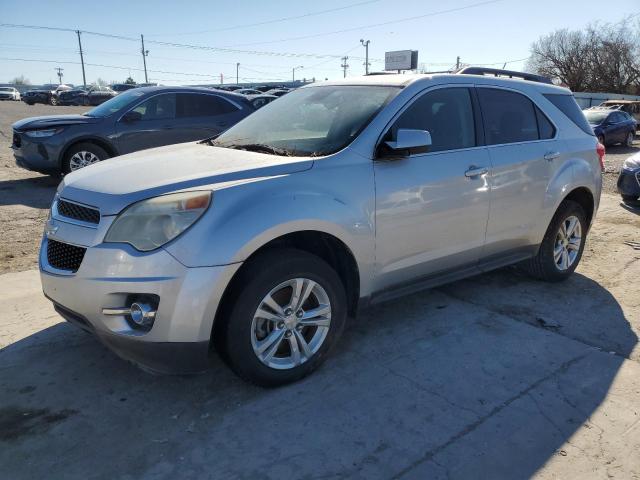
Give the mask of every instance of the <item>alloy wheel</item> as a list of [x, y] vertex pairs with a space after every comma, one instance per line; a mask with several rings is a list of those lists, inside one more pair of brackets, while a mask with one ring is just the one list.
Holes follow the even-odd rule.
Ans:
[[328, 294], [320, 284], [308, 278], [294, 278], [280, 284], [271, 290], [262, 300], [253, 317], [251, 328], [251, 340], [254, 353], [263, 364], [271, 368], [282, 370], [295, 368], [313, 357], [323, 345], [330, 328], [332, 310]]
[[89, 151], [79, 151], [70, 158], [69, 165], [70, 170], [74, 171], [100, 161], [100, 158], [93, 153]]
[[566, 271], [572, 266], [578, 257], [582, 241], [582, 227], [578, 217], [572, 215], [565, 219], [561, 224], [556, 236], [554, 247], [554, 262], [559, 271]]

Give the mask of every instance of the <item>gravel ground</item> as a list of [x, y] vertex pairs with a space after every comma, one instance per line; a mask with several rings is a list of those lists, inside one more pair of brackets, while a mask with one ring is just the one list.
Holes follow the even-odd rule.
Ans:
[[[3, 234], [0, 240], [0, 273], [21, 271], [37, 267], [37, 255], [41, 234], [51, 201], [60, 178], [47, 176], [24, 170], [15, 166], [11, 145], [12, 134], [11, 125], [24, 117], [54, 114], [73, 114], [85, 112], [88, 107], [73, 107], [41, 105], [28, 106], [22, 102], [0, 102], [0, 224]], [[617, 175], [625, 159], [633, 153], [640, 151], [640, 141], [637, 139], [633, 148], [614, 146], [608, 148], [604, 188], [605, 192], [616, 193]]]

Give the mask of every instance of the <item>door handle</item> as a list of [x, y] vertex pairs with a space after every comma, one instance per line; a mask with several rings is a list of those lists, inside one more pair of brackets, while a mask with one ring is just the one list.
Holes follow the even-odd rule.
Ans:
[[465, 176], [469, 178], [480, 176], [487, 174], [489, 170], [488, 169], [487, 167], [478, 167], [471, 165], [467, 171], [465, 171]]
[[544, 159], [548, 161], [551, 161], [559, 157], [560, 156], [560, 152], [548, 152], [544, 155]]

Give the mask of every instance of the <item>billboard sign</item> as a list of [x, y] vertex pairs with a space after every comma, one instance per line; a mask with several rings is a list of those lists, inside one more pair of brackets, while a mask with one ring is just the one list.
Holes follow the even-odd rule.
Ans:
[[418, 59], [418, 51], [414, 50], [405, 50], [401, 51], [385, 52], [385, 70], [412, 70], [417, 69]]

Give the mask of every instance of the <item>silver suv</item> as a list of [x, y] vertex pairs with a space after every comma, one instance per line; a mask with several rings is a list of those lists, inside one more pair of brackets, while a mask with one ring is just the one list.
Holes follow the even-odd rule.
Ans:
[[368, 76], [318, 84], [298, 89], [269, 104], [214, 139], [147, 150], [106, 161], [67, 175], [56, 193], [40, 250], [40, 268], [44, 292], [65, 319], [91, 332], [121, 356], [155, 372], [180, 373], [203, 371], [214, 348], [241, 377], [260, 385], [273, 386], [301, 379], [321, 364], [338, 341], [348, 316], [354, 316], [360, 307], [518, 262], [536, 277], [548, 281], [565, 280], [577, 267], [600, 198], [602, 149], [569, 91], [532, 78], [514, 79], [474, 74]]

